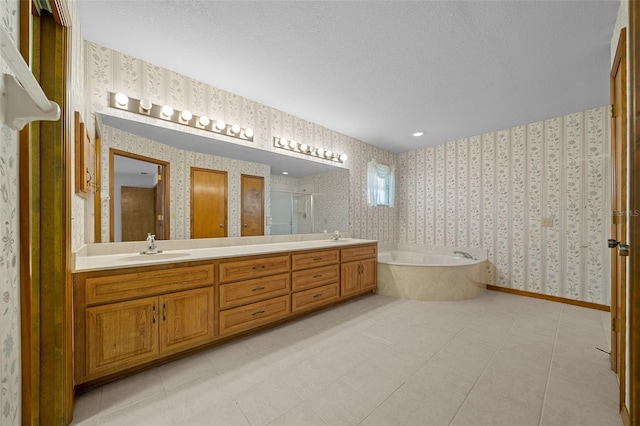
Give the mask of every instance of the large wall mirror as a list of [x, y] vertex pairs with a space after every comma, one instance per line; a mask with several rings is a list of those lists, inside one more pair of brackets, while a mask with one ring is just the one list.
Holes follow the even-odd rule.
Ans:
[[[242, 236], [242, 176], [264, 177], [264, 235], [300, 234], [338, 231], [349, 232], [349, 169], [297, 158], [259, 149], [232, 144], [178, 131], [115, 117], [103, 115], [101, 119], [102, 161], [108, 164], [101, 167], [105, 175], [101, 187], [101, 241], [144, 241], [148, 232], [155, 232], [157, 239], [191, 239], [193, 214], [192, 205], [192, 169], [219, 171], [227, 175], [228, 196], [227, 203], [228, 223], [224, 236]], [[144, 205], [144, 223], [140, 222], [143, 213], [135, 209]]]

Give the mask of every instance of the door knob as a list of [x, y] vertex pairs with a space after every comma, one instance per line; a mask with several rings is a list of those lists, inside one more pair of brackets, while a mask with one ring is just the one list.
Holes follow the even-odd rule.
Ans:
[[610, 248], [614, 248], [619, 245], [619, 241], [612, 239], [608, 239], [608, 247]]
[[625, 256], [625, 257], [629, 255], [629, 245], [627, 244], [619, 244], [618, 252], [619, 256]]
[[247, 225], [245, 222], [244, 227], [248, 227], [248, 223]]
[[219, 225], [220, 228], [224, 228], [224, 225], [222, 224]]

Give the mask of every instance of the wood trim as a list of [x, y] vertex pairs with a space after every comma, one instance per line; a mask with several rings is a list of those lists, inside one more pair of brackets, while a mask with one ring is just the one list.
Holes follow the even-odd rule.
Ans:
[[491, 285], [487, 285], [487, 289], [489, 290], [501, 292], [534, 298], [556, 302], [577, 306], [609, 312], [610, 310], [610, 306], [588, 302], [570, 299], [554, 296], [520, 290]]
[[[628, 177], [629, 187], [629, 211], [640, 211], [640, 4], [636, 1], [629, 1], [629, 24], [628, 31], [629, 85], [630, 89], [628, 96], [630, 104], [629, 123], [629, 173]], [[638, 244], [638, 253], [640, 253], [640, 224], [638, 216], [631, 216], [629, 223], [629, 229], [631, 253], [629, 257], [629, 276], [627, 282], [628, 309], [628, 349], [630, 362], [628, 366], [629, 387], [630, 391], [627, 399], [630, 417], [630, 425], [640, 424], [640, 257], [634, 253], [634, 246]]]
[[[627, 210], [627, 179], [628, 174], [627, 165], [627, 59], [626, 28], [622, 28], [619, 35], [610, 76], [610, 97], [612, 105], [611, 124], [611, 208], [613, 212], [611, 224], [611, 238], [626, 244], [627, 232], [627, 214], [620, 213]], [[619, 387], [619, 410], [624, 406], [626, 380], [626, 361], [625, 357], [626, 345], [626, 258], [618, 256], [618, 250], [614, 248], [611, 252], [611, 323], [619, 325], [611, 329], [611, 362], [612, 370], [618, 375]]]
[[[113, 148], [110, 148], [109, 153], [109, 210], [110, 214], [109, 219], [110, 224], [109, 239], [110, 242], [114, 242], [114, 156], [117, 155], [148, 162], [164, 167], [164, 175], [162, 178], [164, 181], [164, 218], [165, 239], [171, 239], [170, 230], [170, 163], [157, 159]], [[98, 187], [96, 190], [96, 197], [100, 198], [100, 192]], [[100, 156], [98, 151], [95, 156]]]
[[95, 181], [94, 204], [94, 242], [98, 243], [102, 241], [101, 232], [101, 220], [102, 216], [101, 211], [101, 168], [100, 170], [101, 162], [101, 138], [96, 131], [95, 140]]
[[[31, 191], [33, 187], [31, 180], [32, 167], [31, 158], [32, 154], [31, 143], [32, 134], [30, 126], [25, 126], [19, 133], [19, 201], [20, 282], [21, 366], [21, 416], [23, 425], [30, 425], [35, 424], [38, 418], [39, 394], [39, 359], [34, 342], [39, 341], [38, 330], [38, 291], [32, 291], [32, 258], [32, 232]], [[19, 1], [20, 38], [19, 48], [25, 62], [31, 65], [32, 1]], [[32, 70], [37, 74], [37, 66]], [[38, 164], [33, 164], [34, 168], [38, 168]]]
[[40, 322], [39, 349], [40, 358], [39, 393], [39, 415], [38, 420], [40, 424], [69, 424], [73, 413], [72, 330], [71, 245], [70, 183], [71, 163], [71, 141], [73, 117], [69, 106], [71, 101], [70, 78], [69, 31], [56, 23], [51, 14], [43, 12], [40, 18], [40, 49], [39, 56], [41, 69], [48, 72], [40, 74], [40, 83], [46, 95], [61, 106], [61, 120], [53, 122], [42, 121], [32, 125], [40, 129], [39, 143], [41, 160], [39, 170], [40, 191], [33, 197], [38, 197], [40, 214], [39, 253]]

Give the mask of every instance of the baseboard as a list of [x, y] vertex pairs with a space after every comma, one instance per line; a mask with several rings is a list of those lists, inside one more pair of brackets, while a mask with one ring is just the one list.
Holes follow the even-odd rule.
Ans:
[[514, 289], [491, 285], [487, 285], [487, 289], [507, 293], [546, 300], [594, 309], [603, 311], [610, 312], [610, 306], [564, 298], [560, 297]]

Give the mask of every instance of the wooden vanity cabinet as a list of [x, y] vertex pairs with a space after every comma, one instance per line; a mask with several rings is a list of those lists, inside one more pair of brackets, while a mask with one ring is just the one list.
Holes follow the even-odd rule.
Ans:
[[291, 284], [290, 276], [291, 256], [287, 254], [253, 256], [226, 260], [222, 260], [219, 265], [219, 331], [219, 335], [223, 337], [253, 329], [286, 318], [291, 312], [290, 296]]
[[377, 280], [377, 244], [363, 245], [341, 249], [341, 297], [349, 296], [371, 291], [376, 288]]
[[74, 304], [75, 374], [77, 383], [82, 383], [152, 361], [156, 359], [214, 341], [214, 284], [213, 264], [179, 266], [169, 265], [135, 268], [136, 272], [104, 271], [83, 273], [74, 275]]
[[314, 309], [336, 302], [340, 298], [339, 289], [340, 274], [339, 270], [340, 250], [335, 248], [330, 250], [318, 250], [292, 254], [292, 312], [296, 313]]
[[74, 354], [76, 383], [90, 385], [147, 366], [191, 349], [210, 346], [241, 334], [246, 334], [375, 289], [377, 270], [377, 243], [368, 244], [269, 254], [78, 273], [74, 274]]

